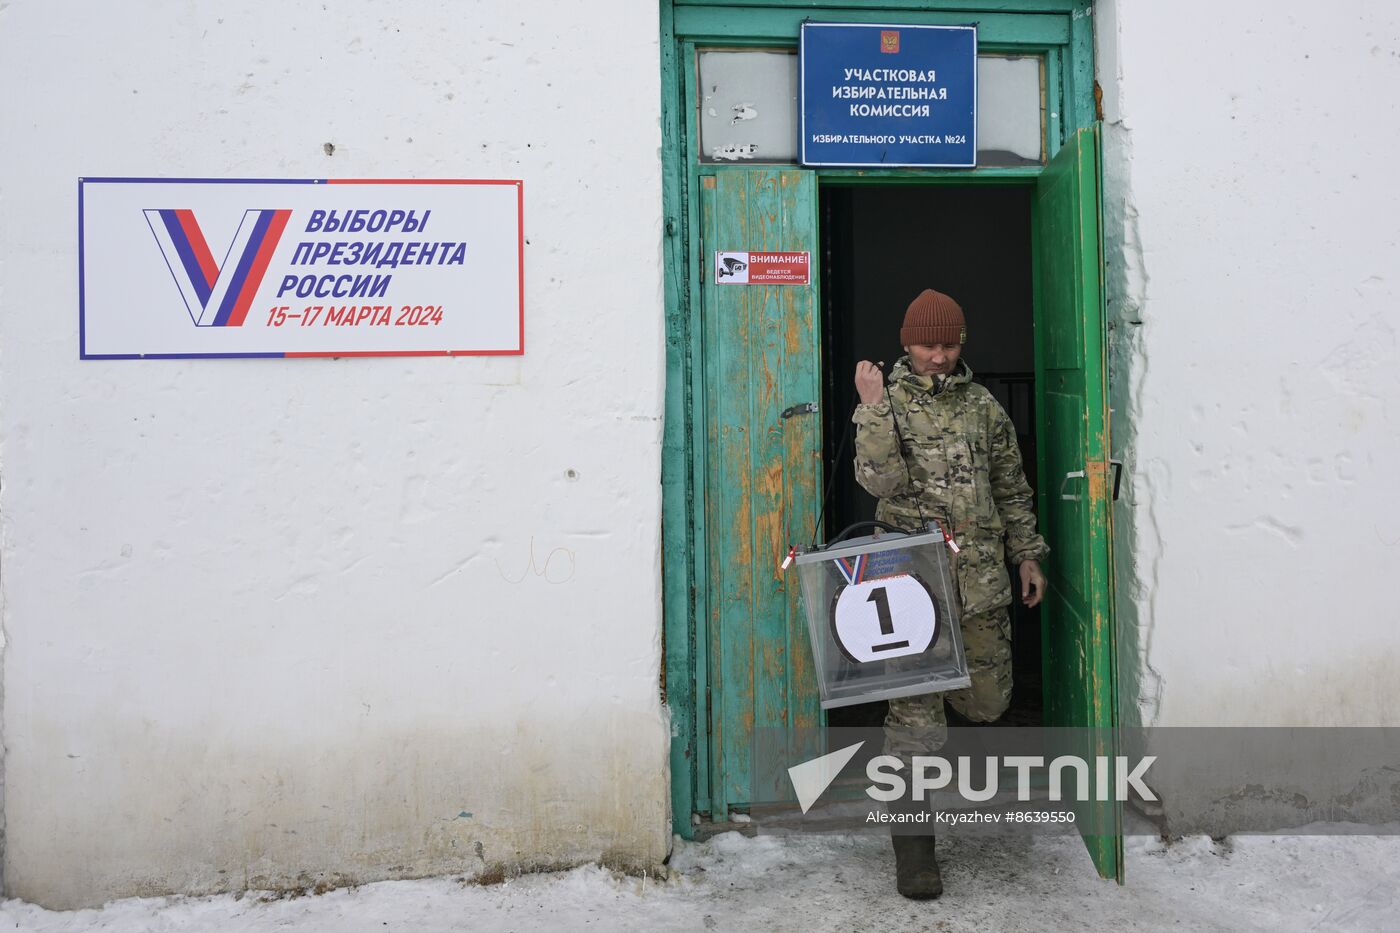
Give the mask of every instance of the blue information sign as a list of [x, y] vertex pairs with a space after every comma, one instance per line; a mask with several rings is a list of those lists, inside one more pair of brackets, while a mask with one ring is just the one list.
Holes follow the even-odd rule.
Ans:
[[977, 40], [975, 27], [803, 23], [801, 31], [801, 163], [807, 165], [850, 165], [975, 167], [976, 161]]

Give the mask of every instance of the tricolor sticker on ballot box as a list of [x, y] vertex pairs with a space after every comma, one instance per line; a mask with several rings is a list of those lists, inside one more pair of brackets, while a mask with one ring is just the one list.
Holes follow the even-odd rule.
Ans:
[[806, 285], [810, 283], [810, 252], [717, 251], [715, 265], [715, 284], [753, 285], [768, 284], [793, 285]]

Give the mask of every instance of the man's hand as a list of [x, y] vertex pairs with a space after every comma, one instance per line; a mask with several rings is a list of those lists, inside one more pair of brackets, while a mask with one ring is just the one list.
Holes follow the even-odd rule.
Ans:
[[1033, 608], [1041, 602], [1044, 594], [1047, 581], [1041, 570], [1038, 560], [1029, 559], [1020, 563], [1019, 572], [1022, 588], [1022, 601], [1027, 608]]
[[883, 399], [884, 383], [883, 375], [878, 364], [863, 360], [857, 363], [854, 381], [862, 404], [876, 404]]

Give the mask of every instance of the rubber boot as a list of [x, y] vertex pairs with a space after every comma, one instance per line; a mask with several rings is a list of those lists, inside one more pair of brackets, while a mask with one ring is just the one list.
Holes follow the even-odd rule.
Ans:
[[941, 876], [935, 857], [935, 837], [931, 835], [906, 835], [892, 834], [892, 839], [895, 856], [897, 889], [900, 894], [909, 899], [933, 899], [939, 897], [943, 890]]

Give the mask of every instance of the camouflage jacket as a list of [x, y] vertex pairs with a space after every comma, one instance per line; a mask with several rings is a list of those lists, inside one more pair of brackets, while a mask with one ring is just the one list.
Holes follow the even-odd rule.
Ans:
[[[960, 546], [955, 565], [964, 613], [985, 611], [1009, 604], [1011, 595], [1003, 554], [1016, 563], [1029, 559], [1043, 559], [1050, 550], [1037, 531], [1031, 489], [1025, 476], [1013, 426], [1006, 412], [986, 388], [973, 382], [971, 370], [963, 360], [938, 391], [933, 378], [912, 373], [907, 356], [894, 365], [890, 378], [888, 401], [859, 405], [855, 412], [855, 475], [860, 485], [880, 500], [876, 518], [904, 528], [919, 528], [920, 518], [941, 523]], [[891, 401], [903, 444], [902, 451], [891, 418]]]

